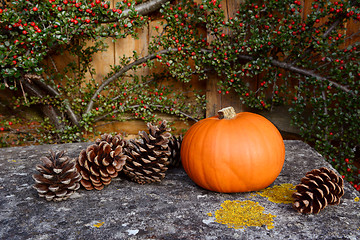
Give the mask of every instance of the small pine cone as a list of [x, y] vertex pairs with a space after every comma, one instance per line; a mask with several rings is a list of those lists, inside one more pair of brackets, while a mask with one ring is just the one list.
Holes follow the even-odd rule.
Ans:
[[33, 187], [36, 189], [40, 197], [44, 197], [48, 201], [60, 201], [68, 199], [74, 192], [80, 188], [81, 175], [77, 172], [75, 160], [68, 157], [64, 155], [64, 151], [58, 152], [54, 152], [50, 150], [50, 156], [39, 158], [43, 161], [43, 165], [37, 165], [36, 169], [39, 173], [32, 176], [36, 183]]
[[149, 123], [147, 125], [149, 130], [149, 134], [144, 131], [139, 131], [140, 139], [130, 140], [125, 151], [128, 158], [123, 170], [124, 174], [137, 183], [142, 184], [161, 181], [165, 177], [165, 173], [167, 170], [168, 158], [170, 155], [170, 151], [168, 146], [169, 140], [171, 136], [170, 129], [166, 127], [166, 121], [163, 121], [160, 126], [156, 126]]
[[319, 169], [315, 169], [309, 172], [301, 179], [301, 183], [296, 186], [297, 191], [292, 194], [294, 199], [293, 208], [301, 213], [317, 213], [328, 205], [337, 205], [340, 203], [340, 199], [344, 194], [343, 183], [343, 179], [340, 177], [333, 171], [323, 167]]
[[181, 158], [180, 153], [181, 145], [183, 138], [182, 134], [178, 137], [172, 135], [169, 140], [169, 144], [168, 144], [171, 155], [169, 157], [168, 161], [168, 165], [171, 167], [179, 167], [181, 163]]
[[122, 139], [121, 135], [117, 135], [113, 137], [112, 135], [104, 134], [101, 139], [96, 140], [95, 144], [91, 145], [85, 150], [81, 151], [77, 160], [77, 168], [80, 173], [82, 177], [81, 184], [83, 186], [88, 190], [96, 189], [97, 190], [102, 190], [104, 187], [104, 185], [109, 185], [112, 179], [118, 176], [118, 172], [122, 170], [127, 158], [124, 154], [124, 149], [126, 145], [126, 141]]

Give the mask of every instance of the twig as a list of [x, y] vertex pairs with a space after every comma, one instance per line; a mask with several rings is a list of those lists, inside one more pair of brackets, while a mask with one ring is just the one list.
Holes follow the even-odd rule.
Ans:
[[271, 63], [275, 66], [277, 66], [290, 71], [300, 74], [304, 76], [313, 77], [321, 81], [327, 81], [333, 85], [334, 86], [354, 96], [356, 96], [356, 94], [350, 89], [345, 86], [342, 85], [330, 80], [327, 78], [320, 75], [316, 73], [312, 70], [308, 70], [300, 68], [288, 63], [275, 60], [271, 60]]
[[[54, 96], [58, 96], [60, 95], [58, 91], [55, 90], [55, 89], [41, 81], [42, 78], [40, 76], [36, 75], [32, 75], [28, 74], [29, 75], [25, 75], [25, 78], [30, 80], [35, 83], [47, 92], [53, 95]], [[68, 101], [63, 101], [63, 103], [65, 106], [67, 114], [71, 121], [74, 125], [78, 125], [79, 123], [78, 117], [76, 115], [72, 109]]]
[[[111, 112], [98, 117], [94, 119], [94, 122], [100, 121], [101, 120], [111, 115], [111, 114], [115, 114], [123, 111], [119, 110], [116, 110]], [[194, 118], [188, 114], [184, 112], [180, 111], [179, 110], [179, 115], [181, 115], [187, 118], [188, 119], [192, 120], [196, 122], [199, 120], [195, 118]], [[155, 104], [156, 105], [150, 105], [155, 108], [160, 109], [162, 108], [169, 109], [173, 107], [159, 105]], [[128, 107], [131, 109], [142, 107], [139, 105], [133, 105]]]
[[86, 109], [85, 113], [89, 113], [93, 107], [95, 99], [96, 99], [98, 94], [108, 85], [117, 79], [126, 72], [136, 66], [143, 63], [156, 58], [158, 56], [156, 55], [166, 54], [169, 52], [174, 51], [178, 51], [178, 50], [174, 48], [175, 49], [165, 49], [153, 54], [151, 54], [142, 58], [140, 58], [133, 62], [127, 65], [114, 74], [110, 77], [105, 80], [94, 93], [89, 102]]
[[[326, 101], [327, 100], [326, 97], [325, 91], [322, 91], [322, 96], [324, 103], [324, 112], [325, 116], [328, 116], [328, 111]], [[325, 129], [326, 131], [325, 136], [325, 140], [328, 141], [328, 124]]]
[[[342, 21], [345, 17], [338, 19], [326, 30], [322, 36], [323, 39], [327, 38], [327, 37]], [[293, 66], [294, 65], [301, 60], [302, 60], [307, 57], [310, 53], [311, 52], [313, 51], [313, 47], [311, 46], [307, 48], [301, 56], [292, 62]], [[286, 59], [285, 60], [286, 62]]]
[[[59, 115], [56, 112], [54, 108], [49, 105], [47, 106], [43, 105], [42, 108], [43, 113], [52, 121], [57, 129], [62, 130], [64, 129], [64, 125], [65, 124], [61, 123]], [[23, 84], [27, 92], [31, 94], [40, 98], [41, 98], [45, 97], [41, 90], [37, 88], [34, 84], [32, 84], [28, 81], [24, 79], [22, 79]]]
[[20, 84], [21, 90], [23, 94], [24, 99], [26, 104], [28, 103], [27, 100], [26, 94], [24, 89], [23, 86], [22, 81], [20, 81]]

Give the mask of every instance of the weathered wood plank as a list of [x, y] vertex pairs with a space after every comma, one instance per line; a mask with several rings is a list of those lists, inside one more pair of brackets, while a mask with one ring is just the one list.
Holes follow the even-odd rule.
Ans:
[[[92, 62], [92, 67], [96, 70], [96, 74], [92, 75], [89, 73], [86, 74], [86, 78], [90, 80], [90, 79], [94, 78], [97, 83], [101, 83], [104, 79], [104, 78], [111, 70], [111, 69], [110, 65], [114, 65], [115, 63], [114, 59], [115, 53], [115, 47], [114, 42], [110, 39], [105, 39], [105, 41], [104, 41], [108, 46], [108, 47], [107, 51], [101, 52], [99, 52], [93, 55]], [[94, 46], [94, 42], [90, 40], [86, 42], [88, 47], [89, 46]], [[110, 8], [114, 8], [114, 0], [110, 0]]]
[[[218, 94], [219, 88], [217, 84], [220, 77], [214, 73], [210, 73], [206, 88], [206, 98], [207, 102], [206, 113], [206, 117], [210, 117], [216, 115], [218, 110], [224, 107], [233, 106], [236, 112], [240, 112], [243, 111], [242, 105], [240, 101], [237, 93], [231, 91], [227, 94]], [[225, 16], [225, 22], [230, 18], [235, 16], [236, 12], [240, 5], [245, 0], [225, 0], [221, 2], [221, 8], [224, 12]], [[212, 41], [214, 37], [208, 33], [207, 38], [208, 42]], [[225, 30], [225, 34], [229, 34], [229, 32]]]

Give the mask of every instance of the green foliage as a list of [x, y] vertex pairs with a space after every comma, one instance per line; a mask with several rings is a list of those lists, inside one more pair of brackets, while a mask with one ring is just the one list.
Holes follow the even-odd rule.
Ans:
[[[162, 26], [154, 29], [159, 34], [152, 39], [148, 56], [140, 57], [135, 51], [132, 57], [122, 57], [100, 83], [95, 80], [96, 70], [92, 65], [93, 54], [108, 50], [104, 39], [111, 37], [115, 40], [129, 36], [136, 38], [136, 29], [146, 26], [148, 17], [138, 15], [135, 10], [138, 3], [123, 1], [117, 3], [115, 9], [109, 9], [110, 3], [95, 1], [34, 1], [18, 0], [0, 8], [0, 45], [1, 87], [26, 92], [25, 96], [14, 100], [15, 105], [41, 106], [47, 117], [39, 131], [42, 141], [51, 143], [81, 141], [85, 133], [94, 132], [94, 123], [101, 120], [112, 121], [122, 121], [125, 113], [145, 121], [159, 121], [158, 112], [172, 114], [185, 118], [199, 119], [203, 117], [204, 96], [196, 92], [196, 104], [189, 102], [187, 90], [173, 89], [168, 80], [181, 81], [191, 91], [190, 81], [194, 79], [207, 80], [209, 73], [218, 75], [218, 94], [237, 93], [241, 102], [249, 107], [270, 110], [277, 105], [289, 105], [294, 124], [299, 127], [305, 140], [314, 143], [317, 150], [349, 181], [359, 190], [360, 171], [353, 165], [356, 149], [360, 148], [358, 136], [360, 110], [360, 64], [360, 45], [352, 39], [359, 34], [346, 35], [346, 26], [351, 21], [356, 22], [360, 20], [359, 1], [343, 0], [332, 3], [327, 0], [314, 0], [307, 16], [302, 16], [303, 9], [300, 0], [247, 0], [242, 3], [234, 16], [228, 19], [221, 9], [221, 2], [214, 0], [199, 3], [189, 0], [181, 0], [174, 4], [168, 2], [159, 10], [163, 20]], [[51, 66], [52, 56], [68, 53], [77, 58], [63, 69]], [[140, 69], [157, 67], [157, 62], [164, 66], [164, 72], [144, 76], [138, 74]]]
[[[353, 1], [339, 1], [335, 3], [324, 0], [314, 0], [309, 15], [304, 19], [301, 14], [303, 10], [300, 1], [287, 0], [277, 1], [245, 1], [233, 17], [226, 20], [218, 0], [204, 1], [200, 4], [185, 0], [179, 2], [176, 6], [168, 4], [161, 10], [165, 23], [165, 31], [153, 44], [154, 51], [162, 49], [169, 49], [169, 53], [161, 57], [161, 61], [167, 63], [171, 75], [187, 83], [195, 73], [201, 79], [207, 79], [207, 70], [215, 70], [219, 77], [218, 90], [219, 94], [227, 94], [233, 90], [237, 93], [242, 103], [250, 107], [262, 109], [272, 109], [275, 105], [288, 104], [293, 117], [293, 123], [301, 129], [301, 134], [306, 140], [315, 144], [315, 148], [349, 181], [359, 189], [360, 172], [353, 163], [356, 149], [360, 147], [358, 136], [360, 110], [359, 85], [360, 75], [360, 49], [359, 42], [344, 47], [345, 43], [352, 39], [357, 33], [350, 36], [345, 35], [347, 22], [360, 20], [359, 2]], [[261, 79], [258, 85], [252, 83], [256, 78]], [[206, 38], [206, 34], [212, 35], [210, 40]], [[193, 63], [189, 66], [188, 59]]]
[[[0, 9], [1, 23], [0, 31], [1, 87], [24, 92], [25, 96], [14, 99], [15, 105], [31, 107], [45, 106], [46, 117], [37, 132], [38, 143], [55, 143], [83, 141], [86, 134], [95, 133], [94, 124], [99, 121], [122, 121], [127, 118], [129, 113], [132, 118], [155, 122], [160, 120], [159, 113], [164, 113], [176, 115], [183, 119], [187, 116], [197, 117], [196, 114], [202, 114], [199, 110], [203, 105], [194, 106], [184, 100], [188, 97], [180, 91], [174, 91], [173, 86], [168, 83], [171, 78], [166, 72], [141, 76], [137, 74], [138, 70], [154, 66], [152, 59], [140, 58], [135, 51], [131, 57], [120, 57], [118, 65], [111, 66], [111, 70], [100, 83], [95, 78], [97, 69], [92, 66], [93, 55], [107, 50], [105, 39], [111, 38], [115, 41], [128, 36], [137, 37], [137, 30], [147, 24], [147, 18], [138, 14], [135, 9], [137, 3], [133, 1], [124, 1], [116, 3], [116, 8], [109, 9], [110, 3], [98, 1], [62, 1], [54, 0], [33, 2], [22, 0], [9, 3]], [[64, 68], [59, 69], [54, 60], [53, 56], [65, 56], [73, 58]]]
[[28, 123], [23, 119], [17, 117], [11, 116], [13, 117], [7, 117], [0, 115], [0, 147], [7, 147], [16, 146], [24, 144], [30, 144], [28, 143], [37, 144], [36, 139], [33, 135], [37, 133], [35, 129], [38, 125], [37, 121]]

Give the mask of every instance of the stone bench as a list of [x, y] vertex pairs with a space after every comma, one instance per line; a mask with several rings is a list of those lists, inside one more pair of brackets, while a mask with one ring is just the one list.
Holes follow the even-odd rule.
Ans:
[[[162, 182], [156, 184], [140, 185], [118, 177], [101, 191], [80, 189], [68, 200], [61, 202], [50, 202], [38, 197], [36, 190], [32, 188], [33, 183], [32, 174], [36, 173], [35, 166], [41, 162], [40, 157], [48, 154], [48, 150], [66, 150], [68, 156], [75, 158], [90, 143], [77, 143], [75, 144], [48, 145], [7, 148], [0, 148], [0, 239], [123, 239], [360, 239], [360, 203], [358, 199], [360, 195], [349, 183], [345, 182], [345, 194], [342, 198], [340, 205], [328, 206], [317, 215], [302, 215], [293, 210], [291, 204], [275, 203], [255, 193], [245, 193], [227, 194], [211, 192], [198, 187], [188, 177], [182, 168], [170, 169]], [[226, 200], [253, 201], [264, 207], [264, 213], [275, 215], [272, 229], [265, 226], [240, 229], [229, 228], [225, 225], [215, 222], [214, 212], [219, 209], [221, 204]], [[285, 141], [286, 151], [285, 163], [282, 171], [272, 186], [285, 183], [298, 184], [305, 173], [316, 168], [324, 167], [332, 168], [317, 152], [301, 141]]]

